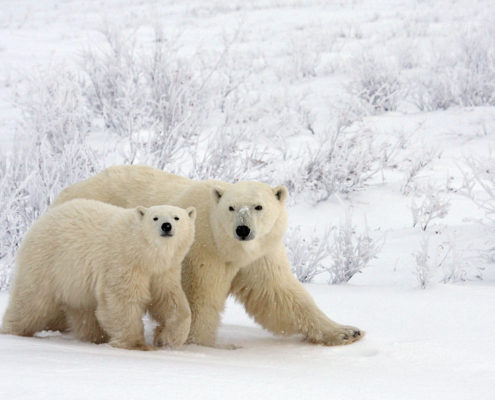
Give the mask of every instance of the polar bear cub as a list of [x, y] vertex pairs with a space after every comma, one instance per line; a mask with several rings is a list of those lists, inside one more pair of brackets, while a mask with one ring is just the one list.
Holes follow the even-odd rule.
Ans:
[[109, 341], [112, 346], [129, 349], [149, 349], [145, 342], [142, 318], [147, 310], [158, 323], [154, 337], [154, 346], [181, 346], [186, 340], [190, 330], [191, 314], [188, 302], [181, 285], [181, 264], [193, 241], [196, 212], [194, 206], [186, 209], [170, 206], [141, 207], [126, 209], [93, 200], [75, 199], [49, 210], [36, 221], [22, 243], [16, 259], [16, 272], [9, 302], [3, 321], [2, 332], [31, 337], [37, 331], [53, 328], [65, 317], [69, 330], [81, 340], [100, 343]]

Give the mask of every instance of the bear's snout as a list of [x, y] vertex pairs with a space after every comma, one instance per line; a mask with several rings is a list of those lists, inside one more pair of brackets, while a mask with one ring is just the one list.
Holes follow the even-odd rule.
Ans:
[[236, 229], [236, 233], [240, 240], [248, 240], [251, 238], [248, 238], [249, 235], [251, 231], [249, 227], [245, 225], [238, 225]]
[[172, 225], [168, 222], [166, 222], [161, 225], [161, 228], [162, 232], [161, 236], [173, 236], [172, 231]]

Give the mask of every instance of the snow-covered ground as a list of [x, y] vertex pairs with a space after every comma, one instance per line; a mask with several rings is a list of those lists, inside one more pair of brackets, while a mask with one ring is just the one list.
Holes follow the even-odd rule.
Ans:
[[[150, 399], [157, 398], [192, 399], [254, 398], [297, 399], [492, 399], [495, 351], [493, 339], [495, 292], [492, 285], [460, 286], [445, 286], [426, 291], [400, 290], [388, 287], [367, 286], [331, 287], [309, 284], [308, 288], [324, 311], [338, 320], [359, 324], [368, 330], [364, 340], [350, 346], [328, 348], [305, 343], [299, 338], [277, 338], [266, 332], [249, 319], [238, 304], [229, 302], [219, 334], [219, 342], [240, 345], [238, 350], [221, 350], [189, 345], [178, 351], [164, 350], [145, 352], [119, 350], [106, 345], [83, 344], [64, 334], [31, 339], [4, 335], [0, 340], [0, 398], [5, 399]], [[7, 297], [4, 293], [0, 298], [3, 311]]]
[[[323, 310], [338, 322], [355, 325], [368, 332], [362, 341], [347, 347], [328, 348], [306, 344], [299, 338], [276, 338], [255, 324], [238, 305], [229, 300], [219, 335], [219, 342], [243, 346], [234, 351], [188, 346], [176, 351], [131, 352], [105, 346], [80, 343], [67, 335], [46, 332], [35, 338], [0, 336], [0, 399], [64, 398], [225, 398], [495, 399], [495, 285], [493, 217], [466, 195], [466, 187], [472, 180], [469, 158], [492, 167], [478, 168], [476, 172], [493, 176], [495, 132], [495, 3], [491, 0], [394, 0], [323, 1], [319, 0], [260, 0], [150, 1], [144, 0], [70, 1], [0, 0], [0, 255], [0, 287], [9, 281], [16, 241], [62, 186], [87, 174], [78, 163], [80, 154], [60, 138], [62, 153], [29, 153], [29, 137], [63, 131], [67, 125], [81, 134], [80, 142], [97, 151], [97, 168], [131, 160], [132, 149], [138, 149], [134, 161], [150, 163], [196, 177], [255, 178], [274, 184], [285, 183], [291, 188], [289, 244], [309, 243], [306, 255], [313, 256], [319, 240], [338, 241], [334, 233], [345, 230], [345, 214], [352, 214], [355, 241], [367, 225], [369, 238], [380, 248], [376, 256], [345, 285], [327, 285], [334, 254], [330, 250], [318, 267], [328, 268], [306, 286]], [[143, 151], [139, 141], [153, 130], [146, 123], [148, 106], [137, 82], [148, 69], [130, 49], [149, 53], [156, 43], [163, 43], [172, 78], [171, 98], [186, 109], [177, 111], [171, 131], [196, 132], [192, 142], [178, 141], [189, 150], [168, 164]], [[107, 88], [105, 104], [91, 104], [91, 87], [79, 85], [72, 74], [84, 68], [99, 79], [102, 65], [118, 85]], [[105, 62], [99, 57], [109, 49], [101, 29], [107, 29], [123, 55]], [[333, 133], [341, 131], [335, 157], [325, 159]], [[420, 229], [428, 215], [424, 208], [431, 204], [438, 215]], [[3, 169], [5, 159], [18, 161], [18, 170]], [[0, 293], [0, 316], [7, 305], [8, 293]], [[471, 194], [482, 200], [486, 194], [477, 185]], [[133, 142], [126, 133], [129, 123], [136, 125]], [[228, 158], [224, 165], [212, 156], [216, 152]], [[96, 118], [98, 107], [110, 107]], [[78, 156], [66, 161], [61, 154]], [[46, 172], [32, 169], [44, 164]], [[427, 289], [419, 289], [422, 276]], [[413, 228], [414, 211], [419, 219]]]

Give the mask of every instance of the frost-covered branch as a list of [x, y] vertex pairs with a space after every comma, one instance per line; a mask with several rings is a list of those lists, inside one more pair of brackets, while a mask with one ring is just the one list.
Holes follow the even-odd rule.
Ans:
[[121, 137], [124, 144], [124, 163], [145, 163], [161, 168], [172, 165], [183, 154], [182, 149], [194, 142], [200, 131], [212, 102], [207, 96], [205, 79], [193, 71], [191, 65], [179, 57], [177, 48], [164, 36], [160, 27], [155, 27], [155, 36], [152, 49], [148, 51], [137, 49], [133, 37], [127, 37], [119, 30], [106, 27], [102, 32], [105, 41], [102, 49], [90, 49], [83, 54], [82, 66], [90, 82], [85, 92], [88, 101], [96, 117], [103, 119], [105, 129]]
[[411, 202], [411, 211], [413, 219], [413, 227], [418, 226], [424, 231], [433, 220], [444, 218], [447, 214], [450, 207], [450, 200], [444, 190], [438, 187], [438, 185], [429, 182], [426, 184], [421, 186], [417, 186], [414, 197]]
[[384, 168], [383, 158], [388, 154], [384, 147], [378, 145], [372, 134], [364, 132], [355, 132], [348, 130], [343, 126], [337, 126], [335, 132], [326, 134], [322, 133], [315, 135], [316, 144], [312, 146], [307, 146], [298, 154], [288, 158], [295, 169], [291, 169], [285, 178], [284, 183], [292, 193], [297, 195], [301, 193], [310, 193], [313, 201], [317, 203], [326, 200], [335, 193], [346, 194], [363, 188], [371, 178]]
[[466, 168], [460, 170], [463, 175], [463, 183], [459, 193], [464, 195], [471, 199], [477, 206], [484, 210], [488, 219], [495, 221], [495, 157], [490, 153], [487, 158], [470, 157], [465, 160]]
[[368, 111], [373, 114], [396, 110], [404, 89], [399, 76], [399, 72], [396, 66], [390, 60], [390, 56], [387, 63], [378, 55], [366, 52], [356, 57], [352, 60], [352, 69], [354, 73], [350, 82], [347, 87], [350, 93], [360, 100]]
[[335, 231], [332, 245], [330, 249], [330, 256], [332, 260], [332, 264], [328, 269], [330, 276], [329, 283], [334, 284], [348, 282], [355, 274], [360, 273], [377, 255], [381, 249], [382, 244], [373, 239], [370, 235], [367, 226], [363, 231], [359, 233], [353, 224], [351, 215], [348, 211], [345, 218], [345, 222]]
[[285, 241], [292, 267], [292, 271], [301, 282], [310, 282], [313, 278], [322, 273], [329, 273], [328, 284], [335, 284], [348, 282], [352, 277], [363, 270], [377, 255], [382, 247], [381, 243], [371, 237], [367, 228], [360, 233], [352, 223], [352, 218], [348, 212], [345, 222], [338, 227], [328, 226], [323, 234], [308, 234], [299, 226], [288, 230]]
[[317, 275], [325, 271], [327, 267], [324, 264], [324, 260], [329, 256], [330, 236], [330, 231], [328, 228], [322, 236], [304, 234], [300, 226], [288, 230], [286, 235], [285, 244], [288, 251], [288, 255], [292, 266], [292, 271], [301, 282], [310, 282]]
[[0, 290], [8, 287], [11, 277], [15, 254], [25, 234], [35, 219], [39, 217], [63, 188], [98, 172], [101, 167], [97, 154], [87, 143], [90, 126], [86, 104], [75, 75], [67, 70], [59, 70], [56, 74], [44, 71], [38, 73], [45, 79], [33, 79], [26, 86], [18, 102], [23, 112], [23, 120], [18, 129], [24, 134], [18, 136], [14, 147], [10, 153], [1, 155], [3, 160], [0, 164], [0, 182], [2, 186], [0, 197], [0, 265]]

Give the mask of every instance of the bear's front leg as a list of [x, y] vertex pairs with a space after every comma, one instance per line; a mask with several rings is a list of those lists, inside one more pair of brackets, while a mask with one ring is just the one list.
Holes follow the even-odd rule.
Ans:
[[219, 261], [208, 264], [192, 265], [187, 258], [183, 264], [182, 275], [182, 284], [190, 305], [191, 311], [191, 326], [187, 343], [196, 344], [211, 347], [226, 349], [233, 349], [237, 346], [227, 345], [216, 346], [216, 341], [217, 331], [219, 326], [232, 279], [235, 273], [230, 267]]
[[194, 304], [191, 308], [192, 320], [189, 335], [187, 339], [187, 343], [211, 347], [216, 347], [216, 338], [218, 327], [220, 323], [220, 312], [211, 304]]
[[166, 277], [158, 276], [152, 279], [151, 284], [151, 293], [152, 299], [148, 309], [151, 315], [159, 324], [155, 329], [154, 340], [154, 345], [158, 347], [167, 346], [178, 347], [184, 344], [189, 334], [191, 322], [191, 313], [188, 301], [180, 283], [180, 268], [176, 269], [178, 270], [170, 272], [174, 275]]
[[239, 271], [232, 283], [231, 292], [236, 298], [244, 304], [247, 311], [261, 325], [274, 333], [283, 335], [302, 334], [309, 342], [327, 345], [340, 345], [349, 344], [358, 340], [364, 336], [364, 332], [356, 327], [341, 325], [328, 318], [317, 306], [309, 294], [291, 272], [289, 262], [285, 252], [285, 248], [281, 245], [276, 251], [259, 259], [255, 262]]
[[151, 346], [146, 345], [144, 335], [144, 328], [142, 320], [145, 309], [144, 303], [125, 301], [119, 296], [107, 294], [99, 299], [96, 311], [96, 317], [101, 326], [108, 334], [110, 338], [109, 344], [115, 347], [134, 350], [152, 350]]

